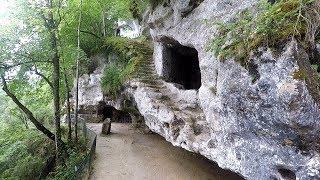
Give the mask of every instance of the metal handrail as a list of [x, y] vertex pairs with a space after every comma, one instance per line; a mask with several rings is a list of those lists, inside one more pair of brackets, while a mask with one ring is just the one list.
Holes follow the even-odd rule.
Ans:
[[75, 179], [88, 179], [90, 173], [92, 169], [92, 162], [93, 162], [96, 149], [96, 144], [97, 134], [86, 126], [85, 121], [82, 122], [84, 123], [80, 123], [78, 124], [82, 124], [82, 129], [83, 133], [88, 141], [89, 141], [88, 146], [90, 149], [83, 160], [77, 165], [75, 167], [75, 172], [76, 176]]

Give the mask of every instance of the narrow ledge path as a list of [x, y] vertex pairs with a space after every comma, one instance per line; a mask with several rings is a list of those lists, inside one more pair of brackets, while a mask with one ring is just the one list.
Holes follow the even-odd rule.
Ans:
[[98, 134], [97, 141], [96, 157], [93, 166], [94, 166], [90, 178], [92, 180], [176, 180], [238, 180], [242, 179], [237, 175], [229, 171], [223, 170], [213, 163], [201, 156], [187, 151], [181, 148], [173, 146], [163, 138], [156, 134], [141, 134], [134, 131], [129, 124], [112, 123], [111, 134], [107, 136], [101, 134], [101, 128], [102, 124], [90, 124], [87, 126]]

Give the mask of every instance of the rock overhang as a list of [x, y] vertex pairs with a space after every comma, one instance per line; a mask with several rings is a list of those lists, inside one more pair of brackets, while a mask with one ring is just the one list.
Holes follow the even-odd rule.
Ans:
[[[230, 169], [241, 174], [248, 179], [267, 179], [278, 178], [313, 179], [319, 178], [320, 165], [318, 152], [316, 147], [309, 149], [306, 155], [301, 148], [306, 145], [311, 147], [310, 141], [317, 144], [316, 139], [318, 132], [319, 122], [315, 122], [320, 116], [319, 108], [310, 94], [305, 82], [293, 78], [291, 73], [300, 68], [297, 62], [298, 57], [293, 54], [303, 49], [297, 49], [293, 42], [288, 42], [281, 51], [280, 56], [274, 56], [269, 49], [261, 49], [259, 54], [254, 54], [254, 73], [259, 73], [259, 77], [253, 81], [251, 73], [239, 64], [231, 60], [220, 62], [206, 48], [213, 36], [217, 35], [217, 28], [205, 20], [213, 19], [225, 22], [232, 20], [236, 13], [247, 8], [254, 8], [258, 1], [223, 1], [205, 0], [195, 9], [183, 18], [179, 11], [179, 0], [170, 1], [170, 6], [156, 8], [149, 18], [149, 22], [152, 26], [151, 34], [154, 41], [154, 62], [157, 74], [163, 77], [163, 52], [166, 47], [163, 42], [164, 37], [170, 39], [169, 43], [176, 42], [184, 46], [194, 47], [198, 52], [201, 75], [201, 86], [196, 93], [196, 104], [200, 105], [206, 120], [201, 122], [209, 130], [201, 137], [193, 132], [192, 127], [185, 119], [185, 126], [179, 129], [179, 135], [175, 138], [176, 134], [170, 132], [178, 112], [167, 108], [167, 112], [173, 113], [174, 117], [170, 116], [170, 121], [165, 118], [159, 118], [157, 112], [158, 107], [149, 106], [156, 111], [145, 111], [146, 122], [152, 130], [160, 134], [173, 144], [201, 154], [218, 163], [221, 167]], [[142, 104], [144, 99], [136, 95], [136, 99]], [[193, 117], [187, 115], [181, 119]], [[142, 89], [140, 90], [147, 92], [149, 90]], [[183, 90], [176, 94], [181, 94]]]

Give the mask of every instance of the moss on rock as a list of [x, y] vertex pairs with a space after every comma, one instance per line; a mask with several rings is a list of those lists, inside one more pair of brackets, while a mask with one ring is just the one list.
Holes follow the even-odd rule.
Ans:
[[121, 90], [121, 88], [125, 82], [130, 79], [140, 64], [147, 59], [151, 57], [153, 52], [149, 43], [144, 39], [130, 39], [119, 37], [110, 37], [105, 40], [103, 48], [107, 50], [108, 54], [114, 54], [118, 57], [116, 61], [110, 62], [105, 69], [102, 79], [102, 87], [105, 93], [113, 97], [117, 96]]
[[315, 22], [308, 19], [313, 12], [319, 10], [319, 3], [313, 0], [282, 0], [272, 5], [266, 0], [261, 0], [255, 10], [257, 13], [247, 10], [240, 12], [237, 21], [230, 23], [215, 23], [217, 24], [219, 31], [218, 37], [214, 38], [209, 48], [221, 61], [230, 58], [235, 58], [236, 61], [240, 63], [245, 67], [247, 67], [250, 53], [259, 47], [263, 46], [272, 47], [276, 47], [289, 39], [289, 38], [294, 37], [299, 40], [301, 44], [305, 44], [307, 50], [308, 46], [313, 46], [314, 39], [307, 38], [309, 37], [314, 37], [310, 29], [319, 27], [314, 27]]

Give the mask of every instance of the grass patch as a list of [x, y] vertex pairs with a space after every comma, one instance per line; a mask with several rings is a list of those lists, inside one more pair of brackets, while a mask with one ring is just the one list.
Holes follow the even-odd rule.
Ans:
[[217, 38], [214, 38], [208, 49], [214, 52], [218, 59], [223, 60], [233, 58], [242, 65], [247, 68], [249, 59], [250, 52], [259, 49], [257, 48], [263, 46], [272, 47], [276, 47], [282, 43], [292, 37], [294, 37], [308, 48], [310, 43], [314, 43], [314, 39], [311, 38], [314, 32], [312, 30], [314, 22], [310, 16], [318, 10], [319, 8], [317, 4], [314, 0], [281, 0], [272, 5], [266, 0], [261, 0], [256, 8], [257, 14], [256, 14], [249, 10], [244, 11], [239, 13], [238, 19], [231, 23], [214, 23], [218, 26], [219, 32]]

